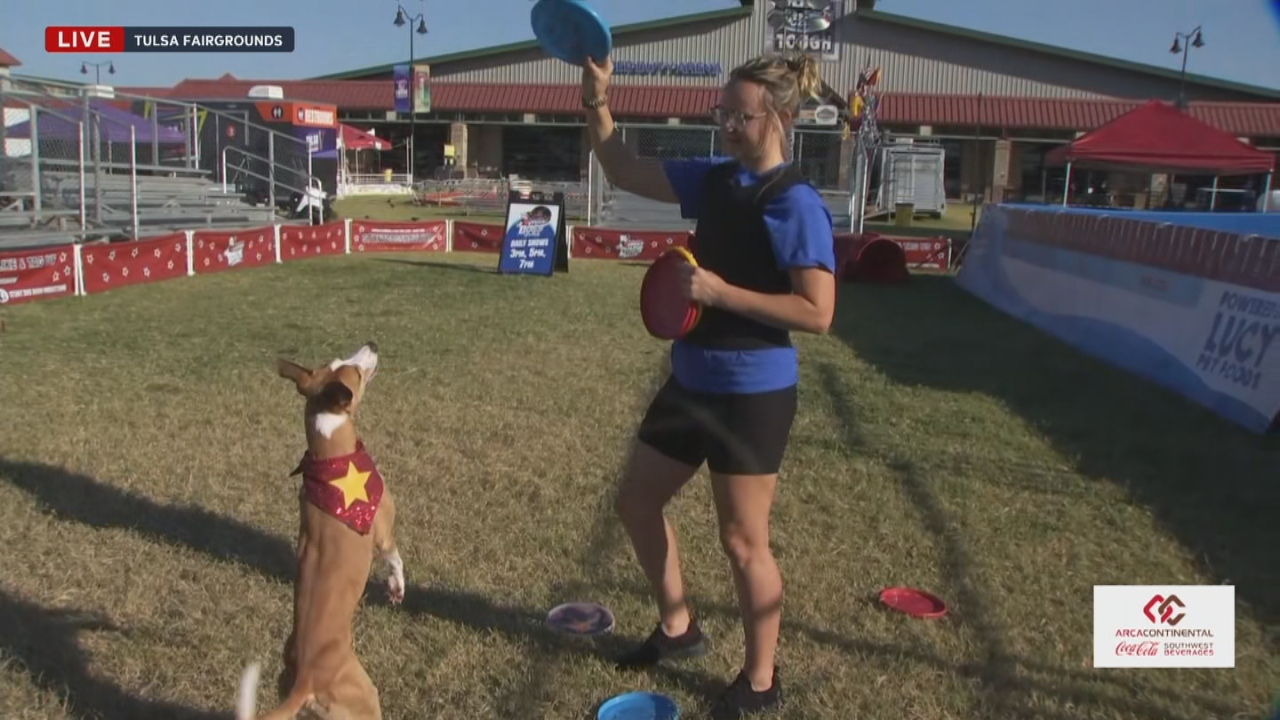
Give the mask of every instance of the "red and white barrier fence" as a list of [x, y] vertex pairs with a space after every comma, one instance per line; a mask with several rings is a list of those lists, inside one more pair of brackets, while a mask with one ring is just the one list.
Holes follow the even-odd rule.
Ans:
[[39, 299], [79, 294], [77, 266], [78, 262], [78, 247], [72, 244], [53, 247], [6, 252], [0, 252], [0, 305], [17, 304]]
[[386, 222], [365, 220], [350, 221], [351, 252], [399, 252], [406, 251], [429, 252], [443, 252], [449, 250], [448, 221], [420, 222]]
[[[190, 230], [134, 241], [78, 245], [0, 252], [0, 305], [15, 304], [36, 299], [100, 293], [117, 288], [179, 277], [237, 270], [316, 257], [375, 252], [475, 252], [497, 254], [501, 251], [505, 225], [454, 220], [403, 222], [347, 219], [314, 226], [273, 225], [234, 231]], [[693, 247], [696, 241], [689, 231], [632, 230], [569, 226], [569, 254], [571, 258], [650, 262], [672, 247]], [[951, 241], [940, 238], [916, 239], [888, 238], [902, 247], [911, 268], [949, 269]], [[850, 239], [836, 236], [837, 256], [843, 258], [848, 252]]]
[[504, 225], [479, 223], [460, 221], [451, 221], [452, 225], [451, 236], [452, 240], [450, 249], [454, 251], [469, 252], [500, 253], [504, 232]]
[[230, 232], [224, 231], [193, 231], [192, 236], [192, 255], [193, 261], [192, 274], [203, 274], [239, 268], [260, 266], [277, 262], [276, 241], [276, 229], [273, 225], [260, 228]]
[[639, 260], [655, 260], [672, 247], [689, 247], [692, 233], [685, 231], [660, 231], [626, 230], [591, 227], [573, 227], [571, 233], [570, 256], [576, 258]]

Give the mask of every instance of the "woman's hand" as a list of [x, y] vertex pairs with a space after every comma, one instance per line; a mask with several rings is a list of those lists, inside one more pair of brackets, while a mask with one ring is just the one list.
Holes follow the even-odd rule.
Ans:
[[689, 263], [682, 263], [681, 270], [683, 274], [681, 288], [683, 296], [688, 299], [709, 307], [718, 307], [722, 302], [727, 284], [721, 277], [714, 273]]
[[582, 82], [583, 90], [583, 100], [589, 101], [600, 97], [604, 95], [608, 87], [613, 70], [613, 65], [611, 57], [606, 57], [603, 62], [598, 62], [593, 58], [588, 58], [584, 64], [584, 69]]

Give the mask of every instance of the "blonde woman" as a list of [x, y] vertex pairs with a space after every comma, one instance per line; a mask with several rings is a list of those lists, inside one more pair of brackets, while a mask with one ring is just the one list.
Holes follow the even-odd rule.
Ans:
[[622, 189], [658, 201], [680, 204], [683, 217], [697, 219], [695, 252], [700, 266], [689, 268], [684, 295], [704, 305], [704, 315], [695, 330], [671, 346], [672, 373], [646, 411], [617, 499], [617, 509], [657, 601], [660, 622], [642, 645], [619, 660], [621, 667], [645, 667], [666, 659], [703, 654], [707, 642], [686, 603], [674, 532], [663, 516], [663, 508], [705, 461], [710, 471], [722, 545], [730, 562], [745, 632], [745, 660], [739, 674], [714, 704], [714, 717], [734, 717], [775, 708], [782, 698], [775, 662], [783, 593], [781, 577], [769, 547], [770, 510], [797, 403], [798, 360], [790, 332], [827, 333], [835, 306], [834, 252], [831, 217], [822, 199], [789, 161], [789, 133], [804, 97], [818, 93], [821, 84], [813, 58], [764, 56], [734, 68], [713, 111], [728, 158], [665, 161], [636, 157], [620, 140], [609, 112], [607, 90], [613, 62], [590, 60], [584, 65], [583, 98], [592, 144], [609, 180]]

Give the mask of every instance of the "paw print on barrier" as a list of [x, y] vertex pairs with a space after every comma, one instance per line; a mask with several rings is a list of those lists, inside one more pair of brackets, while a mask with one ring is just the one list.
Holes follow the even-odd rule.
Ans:
[[61, 276], [60, 272], [55, 271], [52, 276], [52, 281], [56, 283], [60, 280]]
[[113, 250], [109, 252], [108, 256], [109, 260], [110, 260], [114, 261], [116, 252]]
[[139, 251], [137, 247], [133, 247], [131, 251], [131, 256], [132, 258], [136, 258], [138, 257], [138, 253]]
[[122, 276], [127, 278], [129, 275], [129, 270], [127, 267], [122, 269]]
[[167, 268], [170, 270], [174, 269], [174, 263], [171, 259], [167, 264]]
[[155, 258], [159, 258], [161, 255], [161, 251], [158, 247], [153, 250], [153, 254]]
[[103, 282], [105, 283], [109, 283], [110, 279], [110, 278], [109, 274], [104, 272], [102, 276]]

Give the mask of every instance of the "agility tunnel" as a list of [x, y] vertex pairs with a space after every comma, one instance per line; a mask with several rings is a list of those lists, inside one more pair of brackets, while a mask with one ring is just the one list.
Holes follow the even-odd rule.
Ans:
[[1276, 429], [1280, 406], [1280, 216], [1180, 213], [1111, 212], [1038, 206], [998, 205], [985, 208], [955, 280], [961, 287], [995, 307], [1049, 333], [1083, 351], [1168, 388], [1251, 431], [1261, 433]]

